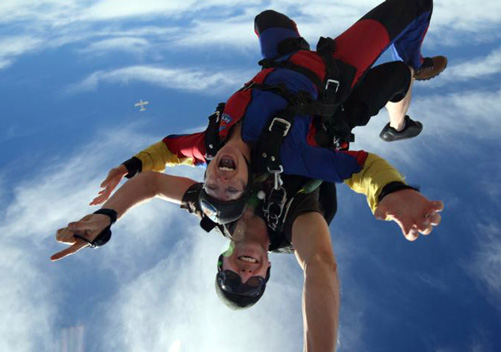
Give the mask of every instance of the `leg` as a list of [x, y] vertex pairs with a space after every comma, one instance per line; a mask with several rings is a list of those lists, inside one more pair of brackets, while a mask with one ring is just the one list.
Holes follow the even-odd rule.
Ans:
[[254, 23], [255, 32], [259, 38], [262, 56], [266, 59], [274, 59], [300, 49], [309, 50], [309, 45], [299, 34], [296, 23], [285, 15], [272, 10], [267, 10], [256, 16]]
[[372, 116], [377, 115], [382, 108], [387, 104], [391, 104], [392, 111], [389, 116], [397, 122], [402, 111], [398, 111], [405, 105], [406, 107], [402, 118], [402, 122], [410, 102], [410, 87], [412, 79], [412, 75], [407, 65], [399, 61], [395, 61], [376, 66], [369, 70], [366, 75], [359, 84], [353, 91], [347, 100], [344, 105], [344, 112], [348, 121], [349, 127], [352, 129], [357, 126], [363, 126], [367, 124]]
[[[412, 120], [407, 114], [408, 109], [410, 105], [412, 94], [412, 84], [414, 80], [412, 77], [408, 91], [407, 92], [404, 97], [399, 100], [390, 100], [386, 105], [390, 121], [383, 129], [380, 134], [380, 138], [386, 141], [393, 141], [413, 138], [421, 133], [423, 126], [419, 121]], [[410, 68], [410, 72], [411, 76], [414, 75], [412, 68]]]
[[350, 64], [357, 69], [352, 86], [356, 84], [366, 71], [391, 44], [397, 43], [396, 50], [404, 60], [404, 62], [415, 68], [419, 68], [421, 64], [421, 55], [420, 50], [422, 41], [426, 33], [431, 16], [433, 0], [387, 0], [369, 12], [345, 32], [336, 38], [336, 50], [333, 55], [335, 58]]
[[[388, 112], [390, 121], [390, 126], [396, 130], [401, 131], [405, 126], [405, 117], [409, 108], [411, 100], [412, 94], [412, 86], [415, 79], [411, 79], [409, 87], [403, 99], [399, 100], [401, 101], [394, 102], [390, 100], [385, 106]], [[413, 75], [413, 70], [411, 69], [411, 75]]]

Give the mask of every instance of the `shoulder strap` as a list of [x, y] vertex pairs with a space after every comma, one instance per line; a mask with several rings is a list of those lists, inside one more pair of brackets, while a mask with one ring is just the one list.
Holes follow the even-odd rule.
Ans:
[[208, 162], [213, 159], [216, 154], [221, 147], [221, 141], [219, 135], [219, 131], [221, 119], [225, 107], [225, 103], [219, 103], [217, 107], [215, 112], [208, 117], [209, 123], [205, 135], [205, 147], [206, 153], [205, 157]]

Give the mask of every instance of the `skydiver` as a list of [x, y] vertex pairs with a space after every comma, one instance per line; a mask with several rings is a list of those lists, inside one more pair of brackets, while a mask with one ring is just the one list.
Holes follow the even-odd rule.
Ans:
[[[423, 126], [406, 115], [411, 96], [410, 84], [404, 83], [406, 94], [396, 102], [386, 94], [382, 94], [378, 91], [395, 92], [395, 86], [378, 83], [390, 76], [383, 70], [373, 70], [381, 73], [372, 75], [374, 79], [368, 80], [372, 72], [367, 70], [382, 52], [391, 44], [394, 50], [415, 73], [415, 78], [420, 80], [433, 78], [445, 68], [447, 61], [444, 57], [422, 59], [419, 51], [431, 17], [432, 1], [427, 0], [407, 2], [399, 0], [390, 0], [374, 9], [333, 41], [326, 42], [336, 46], [332, 56], [340, 68], [338, 92], [332, 105], [342, 106], [334, 113], [343, 117], [326, 120], [327, 125], [314, 123], [325, 119], [315, 116], [311, 125], [317, 130], [308, 129], [308, 145], [327, 146], [320, 139], [332, 141], [340, 131], [345, 139], [353, 127], [366, 124], [370, 117], [379, 111], [381, 101], [390, 101], [387, 105], [391, 121], [379, 135], [387, 141], [409, 138], [420, 133]], [[304, 89], [314, 96], [323, 89], [319, 81], [329, 73], [319, 53], [307, 50], [308, 44], [300, 37], [295, 23], [285, 16], [273, 11], [265, 11], [256, 17], [255, 28], [260, 40], [263, 56], [267, 62], [263, 64], [279, 66], [263, 70], [241, 90], [230, 98], [223, 112], [219, 135], [223, 144], [228, 137], [232, 127], [244, 118], [255, 124], [252, 129], [257, 132], [271, 116], [287, 106], [287, 102], [275, 92], [256, 88], [263, 81], [269, 86], [276, 84], [288, 84], [287, 88], [294, 93]], [[103, 189], [91, 204], [99, 204], [106, 200], [124, 175], [130, 177], [143, 170], [163, 170], [165, 164], [180, 162], [193, 165], [205, 165], [206, 141], [201, 133], [187, 136], [170, 136], [126, 162], [121, 166], [112, 170], [102, 185]], [[318, 169], [320, 164], [311, 166], [310, 160], [304, 160], [309, 170], [298, 170], [284, 165], [284, 173], [296, 173], [310, 177], [330, 179], [324, 175], [317, 175], [309, 171]], [[244, 190], [234, 182], [227, 188], [234, 193], [221, 198], [233, 199]], [[259, 132], [248, 133], [244, 131], [243, 139], [253, 144], [258, 138]], [[346, 122], [347, 126], [332, 126], [332, 120]], [[375, 102], [367, 102], [368, 97], [381, 97]], [[322, 127], [326, 129], [327, 137], [321, 138]], [[280, 64], [269, 62], [277, 57], [286, 61], [275, 60]], [[231, 167], [236, 160], [225, 160]], [[412, 73], [401, 73], [402, 78]], [[357, 86], [364, 74], [366, 78]], [[208, 191], [209, 196], [214, 196], [214, 192]], [[393, 13], [400, 13], [397, 19]], [[380, 94], [373, 94], [375, 89]], [[282, 52], [290, 52], [287, 56]], [[364, 85], [365, 80], [371, 82]]]
[[[232, 171], [238, 171], [238, 166], [244, 166], [246, 165], [245, 158], [243, 160], [238, 158], [239, 156], [237, 151], [234, 158], [232, 154], [228, 157], [224, 158], [224, 153], [223, 156], [219, 155], [219, 160], [217, 156], [216, 155], [216, 159], [210, 164], [215, 168], [214, 173], [217, 177], [218, 167], [219, 169], [222, 164], [222, 168], [232, 168], [232, 166], [235, 166], [235, 170], [231, 171], [233, 174], [229, 175], [232, 177], [227, 177], [225, 180], [224, 177], [228, 176], [228, 173], [224, 174], [223, 175], [223, 184], [226, 184], [231, 185], [229, 184], [231, 183], [227, 181], [232, 181], [233, 177], [237, 174]], [[424, 213], [419, 216], [421, 222], [426, 223], [426, 228], [423, 232], [429, 232], [431, 229], [431, 224], [436, 223], [438, 222], [436, 221], [429, 220], [430, 216], [431, 217], [435, 220], [440, 218], [436, 218], [440, 216], [436, 213], [439, 210], [440, 206], [436, 204], [435, 204], [433, 209], [434, 209], [431, 213], [427, 212]], [[197, 162], [197, 160], [196, 160], [199, 155], [196, 153], [200, 151], [198, 150], [194, 150], [197, 148], [192, 148], [192, 154], [186, 153], [185, 154], [186, 150], [182, 148], [177, 148], [177, 151], [181, 152], [180, 153], [175, 155], [168, 155], [168, 158], [177, 158], [176, 162], [182, 162], [184, 158], [185, 159], [189, 159], [192, 157], [194, 158], [188, 162], [193, 162], [193, 161]], [[400, 185], [397, 187], [405, 187], [403, 188], [397, 189], [392, 193], [388, 193], [388, 195], [383, 199], [391, 199], [397, 196], [398, 195], [407, 194], [411, 194], [414, 196], [418, 193], [407, 187], [406, 188], [404, 183], [400, 181], [395, 181], [395, 182]], [[359, 152], [357, 153], [344, 153], [338, 154], [342, 160], [343, 158], [345, 162], [350, 155], [357, 155], [355, 156], [362, 159], [365, 158], [365, 160], [370, 159], [370, 162], [377, 163], [381, 162], [380, 161], [377, 157], [373, 157], [363, 152]], [[234, 186], [232, 191], [231, 187], [229, 188], [225, 188], [221, 194], [223, 199], [226, 200], [234, 199], [238, 198], [241, 193], [243, 193], [243, 189], [238, 189]], [[371, 18], [370, 14], [374, 15], [382, 11], [390, 5], [387, 4], [395, 4], [399, 2], [390, 0], [375, 9], [380, 11], [379, 12], [374, 10], [372, 11], [360, 21], [356, 23], [362, 23], [369, 18]], [[289, 172], [294, 173], [297, 171], [297, 165], [292, 164], [285, 158], [284, 158], [282, 154], [282, 161], [284, 165], [284, 169], [285, 173]], [[274, 106], [275, 110], [282, 110], [284, 106], [284, 99], [281, 100], [283, 101], [279, 101], [280, 96], [277, 96], [273, 98], [270, 96], [270, 101], [273, 101]], [[364, 65], [364, 63], [358, 62], [358, 66], [356, 67], [355, 68], [355, 72], [352, 72], [354, 76], [355, 77], [351, 77], [352, 81], [354, 82], [360, 78], [361, 74], [362, 73], [358, 71], [364, 71], [361, 69]], [[415, 238], [417, 234], [417, 228], [419, 227], [422, 229], [421, 225], [415, 227], [413, 231], [410, 231], [406, 232], [405, 227], [402, 222], [401, 227], [402, 225], [406, 236], [410, 239]], [[380, 188], [369, 198], [373, 198], [368, 201], [374, 206], [377, 206], [378, 199], [377, 198], [377, 194], [381, 195], [382, 188]], [[225, 115], [229, 117], [231, 118], [231, 112], [235, 112], [235, 110], [231, 111], [231, 109], [232, 108], [229, 109], [224, 111], [223, 120], [227, 124], [226, 128], [230, 125], [224, 119]], [[233, 179], [239, 182], [243, 187], [244, 182], [240, 182], [241, 181], [239, 180], [245, 181], [245, 171], [244, 173], [240, 173], [238, 178]], [[246, 94], [250, 94], [250, 90], [251, 91], [257, 89], [257, 87], [248, 86], [248, 88], [243, 90], [239, 93]], [[344, 38], [350, 37], [350, 35], [346, 36], [346, 33], [350, 31], [350, 30], [346, 32], [341, 36], [336, 39], [336, 42], [342, 42]], [[230, 143], [231, 139], [229, 137], [225, 146], [226, 147], [231, 147], [230, 150], [230, 155], [231, 153], [231, 148], [232, 148], [236, 147]], [[280, 81], [283, 77], [280, 77], [280, 70], [282, 70], [282, 68], [279, 68], [271, 70], [276, 72], [279, 79]], [[231, 106], [230, 101], [233, 99], [237, 99], [242, 97], [240, 96], [239, 98], [238, 93], [233, 96], [228, 103]], [[268, 92], [265, 90], [263, 90], [259, 92], [263, 94], [261, 95], [266, 95], [266, 93], [272, 94], [276, 94], [273, 92]], [[202, 137], [201, 133], [196, 135], [190, 136], [190, 138], [192, 137], [195, 139], [200, 138]], [[81, 245], [83, 244], [79, 241], [76, 241], [72, 236], [73, 243], [78, 242], [80, 246]], [[315, 173], [313, 174], [304, 175], [304, 176], [317, 177]], [[143, 170], [147, 169], [142, 161], [142, 164], [140, 165]], [[292, 62], [293, 60], [295, 55], [301, 52], [302, 51], [300, 51], [290, 57]], [[239, 107], [238, 104], [234, 104], [233, 106], [237, 111]], [[238, 127], [234, 129], [234, 133], [236, 133], [241, 129]], [[351, 28], [357, 27], [354, 29], [360, 28], [360, 26], [363, 30], [364, 26], [362, 25], [356, 27], [357, 25]], [[207, 193], [211, 193], [208, 191], [216, 191], [212, 193], [216, 193], [219, 191], [217, 190], [212, 190], [208, 189]], [[312, 91], [311, 82], [310, 84], [310, 93], [315, 93], [315, 91]], [[211, 171], [208, 170], [208, 180], [210, 180], [210, 177]], [[338, 181], [342, 180], [343, 178], [342, 176], [335, 179]], [[267, 80], [267, 83], [274, 83], [272, 78], [271, 80]], [[226, 134], [223, 138], [229, 135], [228, 134], [229, 127], [227, 131], [226, 129]], [[261, 38], [263, 37], [264, 33], [265, 32], [257, 32], [261, 34]], [[430, 3], [429, 14], [431, 14], [431, 1]], [[352, 31], [351, 35], [352, 34], [357, 34], [357, 31]], [[412, 207], [408, 210], [412, 210], [413, 211], [417, 209]], [[346, 86], [342, 87], [342, 85], [340, 89], [347, 89]], [[356, 160], [350, 160], [352, 163], [358, 161], [354, 158]], [[408, 229], [412, 228], [415, 224], [412, 224]], [[240, 145], [237, 140], [237, 145], [240, 149]], [[72, 250], [77, 247], [71, 246]], [[299, 80], [302, 80], [297, 76], [295, 77]], [[287, 87], [293, 89], [298, 87]], [[316, 170], [316, 172], [323, 172], [320, 170]], [[330, 179], [328, 174], [326, 178], [326, 179]], [[272, 73], [268, 70], [267, 74], [268, 74]], [[255, 77], [257, 77], [261, 79], [264, 77], [258, 77], [259, 75]], [[324, 157], [328, 153], [323, 153]], [[426, 14], [426, 11], [420, 14]], [[350, 165], [353, 166], [361, 166], [359, 165]], [[265, 108], [267, 107], [261, 106], [261, 108]], [[295, 127], [299, 124], [295, 123]], [[221, 148], [220, 153], [224, 150], [222, 149]], [[179, 147], [179, 144], [176, 146], [174, 147]], [[320, 156], [317, 160], [321, 159]], [[335, 54], [339, 54], [337, 51]], [[246, 108], [250, 108], [250, 104], [249, 106]], [[281, 105], [282, 109], [279, 109]], [[245, 120], [244, 122], [244, 128], [245, 126]], [[290, 139], [290, 136], [286, 137]], [[228, 152], [228, 148], [227, 150], [224, 152]], [[311, 155], [315, 154], [317, 153], [312, 153]], [[350, 172], [351, 171], [346, 172], [349, 174]], [[146, 176], [140, 176], [144, 178]], [[267, 78], [271, 78], [272, 74], [271, 76]], [[297, 121], [299, 119], [296, 119], [296, 123]], [[154, 177], [158, 177], [156, 176], [151, 176]], [[425, 216], [428, 215], [428, 218]], [[254, 80], [255, 84], [256, 80]], [[260, 84], [259, 82], [256, 84]], [[245, 93], [245, 92], [249, 92], [249, 93]], [[259, 95], [261, 94], [257, 94], [255, 95]], [[348, 160], [348, 164], [350, 163]], [[365, 168], [365, 164], [364, 162], [364, 166]], [[389, 183], [385, 185], [385, 186], [389, 184]], [[391, 198], [387, 197], [391, 196]], [[384, 212], [381, 214], [385, 214]], [[390, 37], [392, 37], [391, 34]], [[284, 142], [287, 143], [287, 141]], [[239, 152], [242, 153], [242, 151]], [[324, 160], [323, 157], [322, 160]], [[150, 175], [149, 172], [148, 175]], [[428, 19], [429, 21], [429, 16]], [[228, 104], [227, 107], [228, 109]], [[247, 116], [246, 119], [248, 118]], [[168, 145], [167, 148], [168, 150]], [[202, 156], [203, 158], [203, 153]], [[112, 200], [111, 198], [110, 201]]]
[[[303, 298], [304, 336], [305, 350], [329, 351], [334, 349], [338, 326], [339, 298], [339, 286], [336, 263], [332, 247], [328, 225], [336, 210], [334, 185], [326, 183], [310, 192], [303, 191], [304, 183], [301, 177], [284, 175], [284, 182], [289, 191], [287, 201], [289, 205], [287, 212], [283, 214], [272, 229], [269, 225], [269, 219], [264, 220], [262, 206], [249, 205], [242, 218], [235, 223], [217, 226], [223, 234], [230, 237], [230, 247], [217, 262], [216, 289], [223, 302], [234, 309], [250, 307], [263, 296], [270, 273], [270, 264], [267, 251], [293, 251], [304, 273]], [[156, 196], [177, 204], [198, 216], [203, 215], [198, 202], [198, 191], [202, 185], [191, 179], [149, 171], [144, 172], [128, 181], [96, 212], [83, 217], [80, 221], [69, 223], [67, 227], [57, 230], [56, 240], [71, 246], [51, 256], [51, 260], [59, 260], [86, 247], [104, 244], [110, 237], [103, 240], [102, 235], [111, 236], [110, 226], [134, 206]], [[440, 223], [440, 212], [443, 206], [441, 202], [432, 202], [413, 189], [403, 189], [396, 192], [380, 193], [375, 215], [379, 219], [391, 219], [397, 222], [403, 230], [408, 229], [417, 236], [418, 231], [425, 235], [430, 234], [432, 227]], [[367, 178], [359, 180], [367, 187], [381, 188], [376, 179]], [[388, 165], [381, 172], [392, 177], [398, 173]]]

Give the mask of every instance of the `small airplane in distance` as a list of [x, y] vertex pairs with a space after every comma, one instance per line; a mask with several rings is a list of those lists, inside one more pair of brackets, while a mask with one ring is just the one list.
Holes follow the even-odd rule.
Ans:
[[149, 104], [149, 101], [143, 101], [141, 98], [140, 101], [133, 106], [138, 107], [140, 107], [140, 112], [144, 111], [147, 109], [144, 106]]

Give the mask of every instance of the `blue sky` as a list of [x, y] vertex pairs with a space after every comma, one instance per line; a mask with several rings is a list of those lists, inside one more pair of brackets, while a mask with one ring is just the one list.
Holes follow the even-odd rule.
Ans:
[[[231, 312], [219, 303], [213, 289], [216, 258], [227, 243], [216, 233], [206, 234], [198, 228], [197, 221], [173, 206], [158, 200], [135, 208], [116, 225], [111, 244], [98, 250], [85, 250], [61, 262], [50, 263], [49, 256], [62, 247], [54, 242], [55, 230], [93, 210], [87, 206], [109, 169], [167, 134], [200, 130], [219, 101], [225, 100], [258, 70], [259, 48], [253, 30], [253, 16], [269, 7], [291, 15], [311, 45], [322, 35], [335, 36], [379, 2], [370, 0], [341, 1], [152, 1], [3, 0], [0, 4], [0, 92], [1, 100], [0, 159], [0, 351], [300, 351], [302, 344], [301, 297], [302, 275], [293, 255], [272, 255], [272, 277], [262, 302], [246, 312]], [[374, 220], [363, 198], [340, 185], [338, 214], [330, 227], [342, 285], [339, 351], [501, 351], [501, 256], [500, 185], [501, 157], [499, 138], [501, 131], [501, 5], [498, 0], [482, 1], [451, 0], [436, 2], [432, 23], [424, 45], [424, 55], [448, 55], [450, 67], [435, 80], [417, 83], [410, 116], [424, 123], [424, 131], [418, 139], [387, 145], [377, 137], [388, 118], [384, 111], [366, 127], [356, 130], [357, 141], [352, 148], [376, 152], [389, 160], [429, 197], [445, 201], [442, 224], [429, 236], [410, 244], [401, 236], [395, 224]], [[166, 171], [199, 179], [203, 170], [180, 167]], [[140, 98], [151, 102], [143, 113], [133, 106]]]

